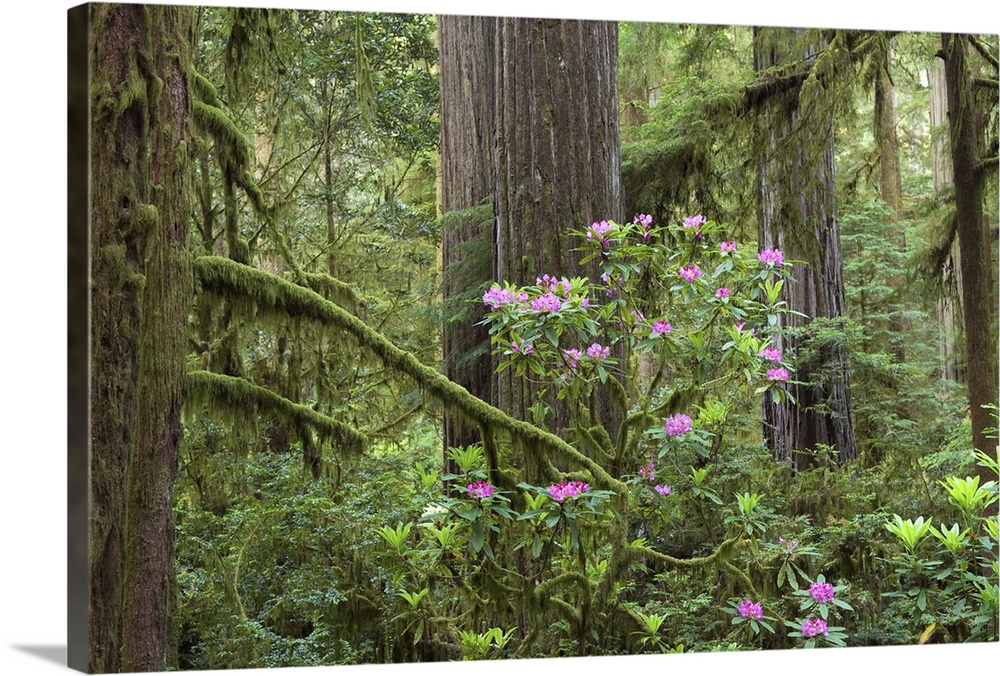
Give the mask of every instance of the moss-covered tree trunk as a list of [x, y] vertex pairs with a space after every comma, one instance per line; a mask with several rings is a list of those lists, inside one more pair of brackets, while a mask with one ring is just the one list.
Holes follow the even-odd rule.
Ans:
[[981, 408], [985, 404], [996, 404], [998, 400], [998, 356], [995, 275], [992, 243], [983, 219], [984, 170], [980, 163], [982, 150], [980, 138], [982, 122], [978, 118], [967, 57], [970, 42], [968, 35], [942, 34], [942, 52], [945, 62], [951, 154], [954, 177], [957, 230], [962, 269], [962, 301], [970, 408], [974, 448], [991, 453], [996, 447], [995, 441], [986, 438], [985, 429], [994, 426], [989, 410]]
[[[582, 274], [569, 230], [582, 230], [596, 220], [622, 220], [620, 167], [621, 159], [617, 83], [617, 24], [613, 22], [503, 18], [497, 24], [496, 91], [497, 135], [496, 160], [496, 279], [524, 285], [545, 274], [569, 277]], [[495, 378], [494, 395], [498, 407], [522, 419], [530, 420], [536, 389], [509, 370]], [[594, 410], [598, 418], [614, 437], [620, 418], [607, 396], [599, 392]], [[553, 414], [545, 421], [549, 429], [561, 430], [567, 422], [566, 406], [552, 400]], [[559, 347], [585, 350], [587, 346], [563, 345]], [[587, 271], [596, 278], [596, 264]]]
[[93, 48], [92, 57], [92, 318], [93, 400], [92, 459], [92, 524], [90, 668], [94, 671], [161, 671], [167, 669], [170, 597], [174, 570], [172, 500], [184, 376], [187, 323], [192, 299], [192, 279], [186, 244], [189, 214], [187, 189], [188, 121], [190, 113], [188, 62], [192, 41], [193, 13], [192, 8], [94, 4], [92, 11]]
[[[763, 399], [764, 438], [779, 460], [791, 460], [799, 470], [812, 464], [814, 452], [825, 446], [835, 448], [835, 460], [840, 464], [856, 457], [856, 446], [851, 414], [851, 398], [846, 353], [841, 340], [820, 338], [809, 326], [816, 318], [834, 319], [846, 316], [843, 270], [837, 215], [832, 118], [819, 99], [800, 97], [801, 88], [772, 96], [761, 108], [759, 126], [757, 183], [760, 248], [782, 248], [785, 258], [805, 261], [793, 271], [796, 281], [787, 285], [783, 293], [789, 308], [808, 316], [781, 316], [781, 331], [773, 338], [791, 356], [801, 352], [808, 338], [813, 356], [809, 361], [798, 358], [795, 379], [805, 384], [788, 386], [798, 404], [785, 400], [777, 404], [769, 395]], [[797, 29], [759, 28], [755, 30], [754, 52], [755, 68], [759, 73], [792, 61], [816, 58], [805, 32]]]
[[[493, 273], [492, 251], [493, 215], [490, 203], [494, 191], [493, 153], [495, 132], [493, 100], [494, 74], [495, 18], [475, 16], [440, 16], [439, 23], [441, 111], [440, 206], [442, 213], [463, 212], [446, 218], [442, 234], [443, 294], [445, 313], [442, 337], [444, 372], [447, 377], [484, 401], [490, 402], [491, 368], [488, 327], [479, 324], [484, 314], [482, 303], [469, 303], [470, 297]], [[453, 472], [457, 469], [447, 456], [448, 448], [471, 445], [479, 440], [479, 429], [446, 412], [444, 418], [445, 472]]]

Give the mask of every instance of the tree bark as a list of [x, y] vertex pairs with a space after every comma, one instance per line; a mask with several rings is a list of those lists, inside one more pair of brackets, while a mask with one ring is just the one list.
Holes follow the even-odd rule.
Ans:
[[942, 41], [947, 89], [951, 155], [954, 174], [957, 232], [962, 268], [962, 298], [970, 409], [973, 432], [973, 447], [991, 453], [997, 444], [986, 437], [984, 429], [994, 426], [989, 411], [981, 407], [985, 404], [996, 404], [998, 399], [998, 370], [996, 308], [996, 292], [994, 287], [992, 249], [988, 227], [983, 225], [984, 176], [979, 168], [982, 120], [978, 119], [967, 59], [970, 39], [968, 35], [942, 34]]
[[[779, 329], [773, 340], [789, 355], [798, 355], [809, 341], [816, 356], [812, 361], [797, 360], [794, 379], [804, 384], [790, 384], [787, 389], [799, 403], [776, 402], [767, 394], [762, 403], [764, 438], [778, 460], [791, 461], [798, 470], [812, 465], [821, 446], [832, 447], [836, 464], [842, 464], [857, 457], [851, 409], [851, 395], [846, 351], [840, 341], [828, 340], [820, 344], [809, 327], [816, 318], [834, 319], [846, 317], [843, 269], [837, 213], [832, 117], [818, 99], [802, 100], [797, 90], [771, 98], [759, 111], [760, 154], [757, 169], [759, 246], [781, 248], [786, 258], [805, 262], [793, 270], [795, 280], [784, 287], [783, 296], [791, 310], [804, 313], [807, 317], [779, 316]], [[796, 29], [755, 28], [754, 57], [758, 73], [792, 58], [811, 59], [815, 50], [805, 45], [804, 32]]]
[[[621, 156], [617, 83], [617, 26], [614, 22], [501, 18], [497, 23], [496, 90], [497, 138], [496, 157], [496, 279], [529, 285], [542, 275], [570, 276], [582, 274], [568, 230], [585, 228], [596, 220], [622, 219]], [[526, 421], [537, 390], [510, 370], [494, 378], [494, 397], [498, 407]], [[614, 437], [620, 418], [607, 397], [600, 393], [594, 408], [596, 416]], [[567, 421], [565, 405], [551, 398], [555, 414], [545, 422], [553, 430], [561, 430]], [[596, 263], [585, 272], [596, 278]]]
[[[470, 293], [489, 281], [493, 271], [492, 248], [493, 224], [491, 201], [494, 189], [493, 153], [495, 137], [494, 85], [495, 18], [474, 16], [440, 16], [439, 23], [441, 109], [440, 208], [442, 213], [460, 212], [483, 204], [482, 213], [470, 212], [447, 219], [442, 234], [443, 294], [445, 313], [442, 335], [444, 372], [447, 377], [484, 401], [490, 402], [491, 370], [488, 327], [479, 324], [485, 315], [482, 303], [468, 303]], [[454, 473], [458, 468], [448, 458], [448, 448], [468, 446], [479, 441], [479, 430], [446, 411], [444, 418], [444, 465], [446, 473]]]
[[92, 287], [93, 402], [92, 463], [92, 596], [93, 630], [90, 637], [90, 666], [93, 671], [164, 671], [167, 666], [170, 597], [174, 570], [172, 508], [177, 445], [181, 435], [180, 408], [185, 365], [186, 331], [193, 289], [186, 243], [188, 228], [187, 162], [190, 106], [188, 72], [194, 16], [191, 8], [97, 4], [93, 6], [92, 101], [93, 136], [92, 231], [93, 252]]

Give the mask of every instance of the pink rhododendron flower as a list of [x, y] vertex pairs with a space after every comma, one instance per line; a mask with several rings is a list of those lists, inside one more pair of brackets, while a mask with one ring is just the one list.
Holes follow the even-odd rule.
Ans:
[[689, 282], [693, 282], [696, 279], [701, 277], [702, 273], [696, 264], [689, 266], [681, 267], [678, 271], [679, 276]]
[[484, 305], [488, 307], [493, 311], [497, 310], [503, 305], [514, 300], [515, 298], [512, 292], [508, 289], [503, 288], [497, 285], [493, 285], [483, 296]]
[[720, 253], [724, 254], [734, 252], [736, 251], [736, 245], [735, 241], [725, 241], [720, 244]]
[[661, 334], [668, 333], [672, 331], [672, 327], [668, 321], [662, 320], [657, 320], [652, 323], [651, 330], [653, 334]]
[[511, 349], [515, 352], [524, 355], [530, 355], [534, 353], [534, 349], [532, 345], [523, 340], [518, 341], [516, 340], [511, 342]]
[[638, 470], [638, 475], [651, 481], [655, 480], [656, 473], [655, 472], [655, 466], [654, 461], [650, 460], [647, 465], [647, 466]]
[[582, 355], [579, 349], [573, 348], [563, 350], [563, 354], [570, 368], [573, 369], [577, 368], [578, 362]]
[[802, 635], [805, 637], [813, 637], [819, 634], [828, 635], [828, 628], [826, 622], [820, 618], [812, 618], [803, 622], [802, 631]]
[[810, 596], [818, 603], [827, 603], [833, 600], [835, 594], [834, 589], [832, 584], [824, 582], [815, 582], [810, 585]]
[[684, 224], [684, 228], [701, 228], [699, 227], [708, 221], [703, 215], [699, 214], [698, 215], [690, 216], [685, 219]]
[[531, 308], [537, 312], [551, 312], [558, 311], [561, 306], [561, 302], [558, 297], [550, 293], [546, 293], [532, 301]]
[[726, 287], [720, 287], [716, 292], [716, 297], [724, 299], [729, 297], [731, 291]]
[[560, 503], [569, 498], [574, 498], [588, 491], [589, 489], [589, 484], [578, 481], [572, 481], [549, 485], [548, 492], [551, 497]]
[[665, 425], [665, 430], [668, 436], [680, 436], [692, 429], [692, 421], [690, 417], [681, 413], [677, 413], [667, 418]]
[[778, 367], [767, 370], [767, 376], [768, 380], [776, 382], [784, 382], [789, 380], [789, 372], [783, 367]]
[[588, 240], [592, 240], [596, 239], [602, 246], [607, 246], [609, 240], [606, 234], [610, 231], [614, 229], [614, 225], [606, 221], [594, 222], [587, 230], [586, 235]]
[[665, 485], [658, 485], [654, 486], [654, 490], [656, 490], [660, 495], [665, 496], [670, 495], [672, 492], [671, 486], [663, 484]]
[[754, 603], [750, 598], [746, 599], [738, 605], [737, 609], [740, 616], [746, 618], [750, 618], [760, 621], [763, 616], [762, 603]]
[[485, 480], [479, 480], [468, 485], [467, 490], [470, 497], [480, 499], [486, 498], [492, 495], [494, 491], [494, 487]]
[[780, 362], [782, 359], [782, 352], [779, 348], [775, 347], [767, 347], [761, 351], [761, 355], [764, 359], [775, 362]]
[[634, 219], [634, 223], [643, 226], [645, 229], [651, 226], [653, 220], [651, 215], [645, 214], [638, 214]]
[[610, 355], [610, 347], [603, 347], [598, 343], [593, 343], [587, 350], [587, 355], [596, 360], [600, 360], [607, 359]]
[[772, 263], [777, 266], [783, 265], [783, 254], [779, 249], [773, 248], [768, 248], [761, 251], [758, 255], [758, 260], [762, 262], [771, 264]]

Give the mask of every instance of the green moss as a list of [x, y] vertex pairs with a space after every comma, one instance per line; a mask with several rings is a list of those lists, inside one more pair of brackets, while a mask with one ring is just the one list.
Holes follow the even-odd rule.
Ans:
[[225, 158], [235, 167], [243, 168], [249, 165], [251, 157], [251, 144], [227, 114], [220, 108], [206, 103], [200, 100], [195, 100], [192, 109], [192, 115], [197, 126], [214, 140]]
[[220, 108], [221, 104], [215, 86], [206, 78], [197, 71], [191, 68], [191, 79], [192, 89], [195, 96], [204, 103], [213, 107]]

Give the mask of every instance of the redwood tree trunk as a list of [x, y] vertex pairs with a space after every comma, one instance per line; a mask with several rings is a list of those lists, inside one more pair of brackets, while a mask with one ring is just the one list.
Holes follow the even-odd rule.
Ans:
[[93, 671], [163, 671], [167, 667], [170, 597], [174, 570], [172, 507], [177, 445], [181, 434], [180, 409], [184, 377], [187, 323], [192, 299], [192, 280], [186, 246], [189, 212], [187, 186], [188, 120], [191, 106], [187, 73], [193, 30], [193, 8], [98, 4], [93, 6], [92, 109], [93, 394], [92, 460], [92, 630], [90, 638], [90, 666]]
[[[789, 308], [808, 316], [781, 316], [780, 328], [794, 330], [777, 333], [775, 340], [789, 356], [798, 354], [810, 332], [807, 328], [815, 318], [846, 318], [842, 259], [837, 214], [832, 118], [817, 100], [801, 101], [798, 91], [775, 95], [763, 106], [759, 125], [761, 153], [757, 173], [759, 204], [759, 246], [782, 248], [786, 259], [806, 261], [793, 270], [795, 281], [785, 286], [783, 294]], [[779, 460], [791, 460], [798, 470], [812, 465], [814, 454], [822, 446], [833, 447], [837, 464], [856, 458], [856, 446], [851, 414], [851, 399], [846, 352], [838, 340], [819, 344], [812, 342], [816, 357], [812, 361], [796, 360], [795, 380], [805, 383], [787, 387], [798, 403], [776, 403], [767, 394], [763, 400], [764, 438]], [[806, 45], [802, 30], [766, 28], [755, 30], [755, 69], [762, 71], [791, 59], [811, 58], [814, 50]]]
[[[445, 315], [442, 333], [444, 372], [447, 377], [484, 401], [490, 402], [491, 370], [488, 327], [479, 324], [484, 316], [483, 304], [468, 302], [491, 277], [493, 270], [492, 250], [493, 218], [490, 204], [494, 188], [493, 154], [495, 133], [494, 96], [495, 18], [474, 16], [440, 16], [439, 24], [441, 108], [440, 205], [442, 213], [465, 212], [446, 219], [442, 235], [443, 292]], [[479, 431], [446, 412], [444, 422], [445, 471], [454, 473], [457, 469], [447, 456], [448, 448], [468, 446], [479, 441]], [[483, 204], [478, 213], [464, 211]]]
[[[498, 20], [496, 70], [497, 147], [496, 152], [496, 278], [521, 285], [533, 283], [540, 275], [572, 276], [581, 274], [578, 255], [570, 250], [579, 244], [570, 240], [569, 229], [583, 229], [595, 220], [622, 219], [620, 170], [621, 156], [617, 85], [617, 25], [612, 22], [505, 18]], [[535, 391], [510, 369], [495, 379], [495, 403], [503, 410], [529, 421]], [[618, 416], [605, 396], [599, 395], [594, 411], [613, 436], [616, 432]], [[566, 420], [565, 407], [552, 400], [555, 413], [545, 422], [550, 429], [561, 430]], [[587, 271], [596, 277], [595, 267]]]
[[954, 177], [957, 229], [962, 269], [962, 301], [968, 371], [967, 375], [974, 448], [992, 453], [997, 444], [986, 437], [984, 430], [994, 425], [989, 412], [983, 405], [998, 403], [998, 370], [996, 310], [992, 249], [988, 228], [983, 224], [984, 177], [980, 166], [980, 130], [982, 123], [977, 117], [971, 80], [966, 59], [969, 47], [969, 35], [941, 34], [947, 85], [951, 154]]

